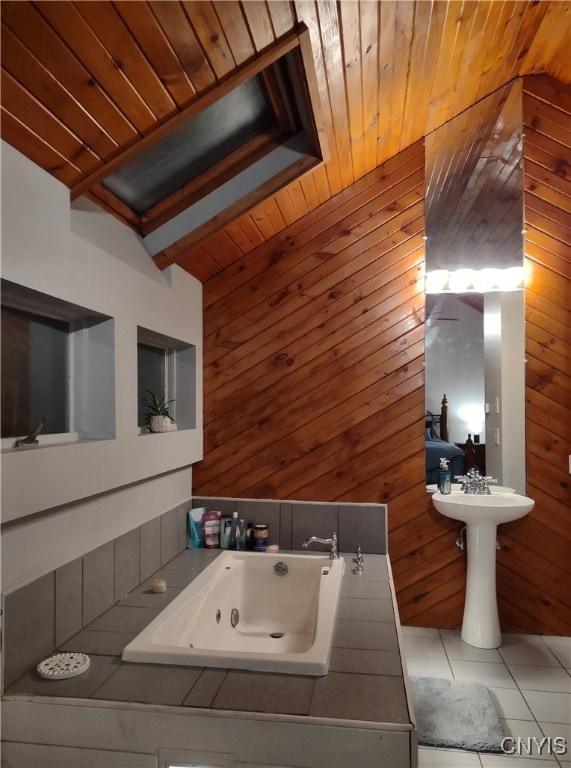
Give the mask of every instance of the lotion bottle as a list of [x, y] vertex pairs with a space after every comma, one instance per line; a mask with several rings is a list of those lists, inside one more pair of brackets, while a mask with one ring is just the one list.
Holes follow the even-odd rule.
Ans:
[[440, 458], [440, 467], [438, 471], [438, 489], [440, 493], [445, 494], [451, 494], [451, 473], [448, 467], [448, 460], [444, 458]]

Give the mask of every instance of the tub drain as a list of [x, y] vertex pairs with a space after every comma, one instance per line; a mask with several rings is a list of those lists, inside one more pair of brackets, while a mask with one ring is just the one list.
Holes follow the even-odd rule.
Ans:
[[280, 632], [272, 632], [271, 634], [270, 632], [270, 637], [276, 639], [282, 638], [284, 635], [284, 633]]

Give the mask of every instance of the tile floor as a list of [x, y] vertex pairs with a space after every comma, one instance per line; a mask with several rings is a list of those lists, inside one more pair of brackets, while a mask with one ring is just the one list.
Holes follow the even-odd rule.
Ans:
[[557, 755], [539, 754], [533, 741], [534, 753], [518, 756], [498, 755], [421, 747], [419, 754], [419, 768], [546, 768], [571, 767], [571, 638], [530, 635], [504, 634], [501, 648], [491, 650], [474, 648], [461, 641], [459, 630], [444, 630], [409, 627], [403, 627], [404, 652], [409, 675], [439, 677], [449, 679], [477, 681], [488, 687], [496, 703], [506, 734], [526, 740], [531, 737], [564, 737], [567, 745], [567, 755]]

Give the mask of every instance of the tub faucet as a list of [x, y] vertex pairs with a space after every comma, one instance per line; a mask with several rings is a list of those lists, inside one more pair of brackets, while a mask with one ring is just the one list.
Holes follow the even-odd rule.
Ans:
[[330, 559], [339, 559], [338, 550], [338, 545], [337, 534], [333, 533], [332, 537], [328, 539], [325, 539], [314, 536], [309, 537], [304, 540], [302, 544], [302, 548], [308, 548], [311, 543], [315, 542], [325, 544], [329, 544], [331, 548], [329, 556]]

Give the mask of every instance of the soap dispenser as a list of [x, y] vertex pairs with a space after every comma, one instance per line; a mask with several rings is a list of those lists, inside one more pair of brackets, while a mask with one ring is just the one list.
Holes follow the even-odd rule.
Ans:
[[445, 494], [451, 494], [451, 473], [448, 467], [448, 460], [445, 458], [440, 458], [440, 467], [438, 471], [438, 489], [440, 493]]

